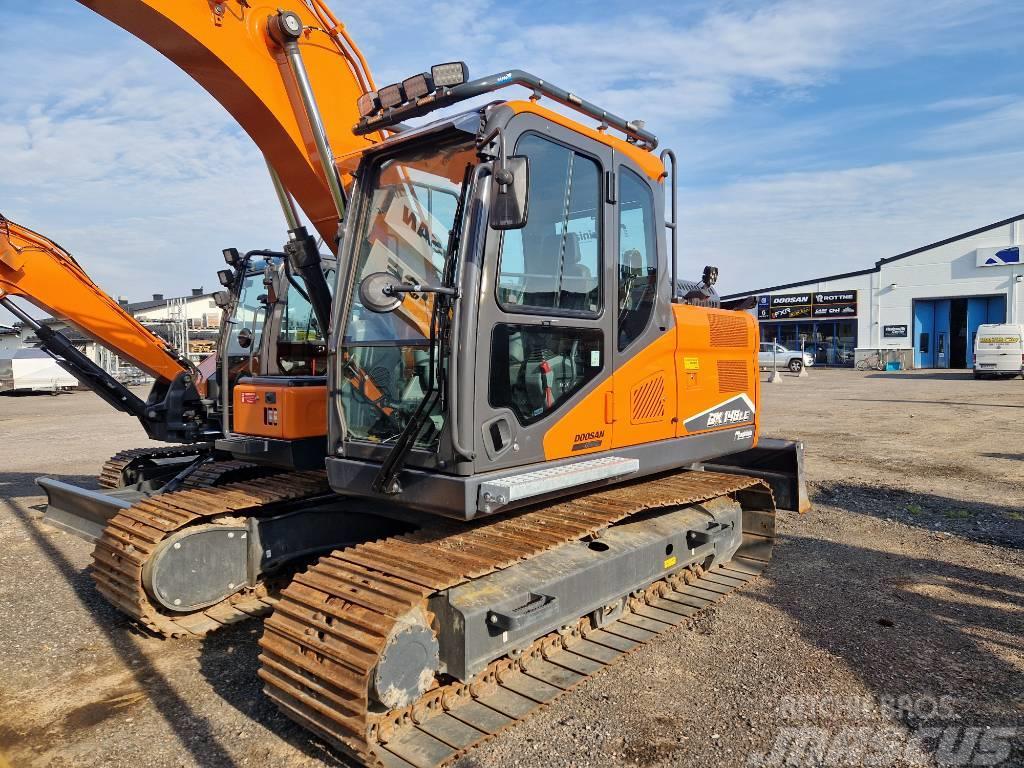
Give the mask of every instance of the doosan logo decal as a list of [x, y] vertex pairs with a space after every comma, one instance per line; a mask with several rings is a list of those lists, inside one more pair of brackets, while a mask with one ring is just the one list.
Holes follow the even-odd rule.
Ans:
[[683, 424], [688, 432], [696, 432], [713, 429], [736, 426], [749, 423], [753, 421], [755, 411], [754, 404], [744, 392], [687, 419]]
[[601, 430], [599, 431], [594, 431], [578, 433], [574, 436], [574, 443], [571, 450], [576, 451], [584, 450], [600, 446], [603, 442], [605, 431]]

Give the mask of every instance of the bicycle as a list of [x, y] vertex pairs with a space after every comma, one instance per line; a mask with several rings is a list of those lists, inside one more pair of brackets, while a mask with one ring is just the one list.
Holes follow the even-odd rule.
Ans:
[[860, 371], [875, 370], [882, 371], [886, 370], [886, 362], [882, 358], [881, 353], [877, 352], [864, 358], [860, 361], [856, 363], [856, 369]]

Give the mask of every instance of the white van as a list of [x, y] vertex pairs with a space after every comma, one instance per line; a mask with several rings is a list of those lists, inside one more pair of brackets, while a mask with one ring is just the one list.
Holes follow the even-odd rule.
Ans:
[[1019, 375], [1024, 376], [1024, 325], [996, 324], [983, 324], [978, 327], [975, 341], [974, 356], [974, 377], [979, 379], [983, 375], [1001, 376], [1006, 375], [1012, 376]]

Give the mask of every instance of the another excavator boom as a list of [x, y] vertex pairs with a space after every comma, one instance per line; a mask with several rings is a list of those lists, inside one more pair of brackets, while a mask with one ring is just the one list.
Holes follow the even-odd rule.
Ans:
[[[301, 90], [284, 50], [270, 34], [268, 20], [282, 12], [296, 13], [304, 28], [297, 43], [331, 151], [341, 157], [374, 143], [380, 135], [357, 137], [351, 131], [359, 119], [356, 98], [375, 87], [364, 58], [336, 18], [320, 0], [282, 0], [272, 5], [236, 0], [81, 0], [82, 4], [125, 29], [166, 56], [207, 90], [237, 121], [252, 138], [325, 241], [333, 244], [337, 235], [339, 214], [320, 160], [316, 139], [302, 101]], [[345, 185], [349, 179], [341, 173], [340, 182]]]
[[51, 240], [0, 215], [0, 297], [7, 295], [23, 298], [57, 318], [66, 319], [96, 341], [158, 380], [171, 382], [180, 374], [190, 370], [190, 364], [171, 349], [168, 344], [145, 327], [94, 283], [69, 253]]

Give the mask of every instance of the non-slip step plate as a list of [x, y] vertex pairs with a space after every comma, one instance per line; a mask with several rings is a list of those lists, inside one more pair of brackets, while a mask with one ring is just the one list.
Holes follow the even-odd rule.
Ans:
[[603, 457], [585, 461], [492, 479], [481, 484], [478, 493], [478, 509], [485, 511], [524, 499], [639, 472], [639, 460], [620, 457]]

